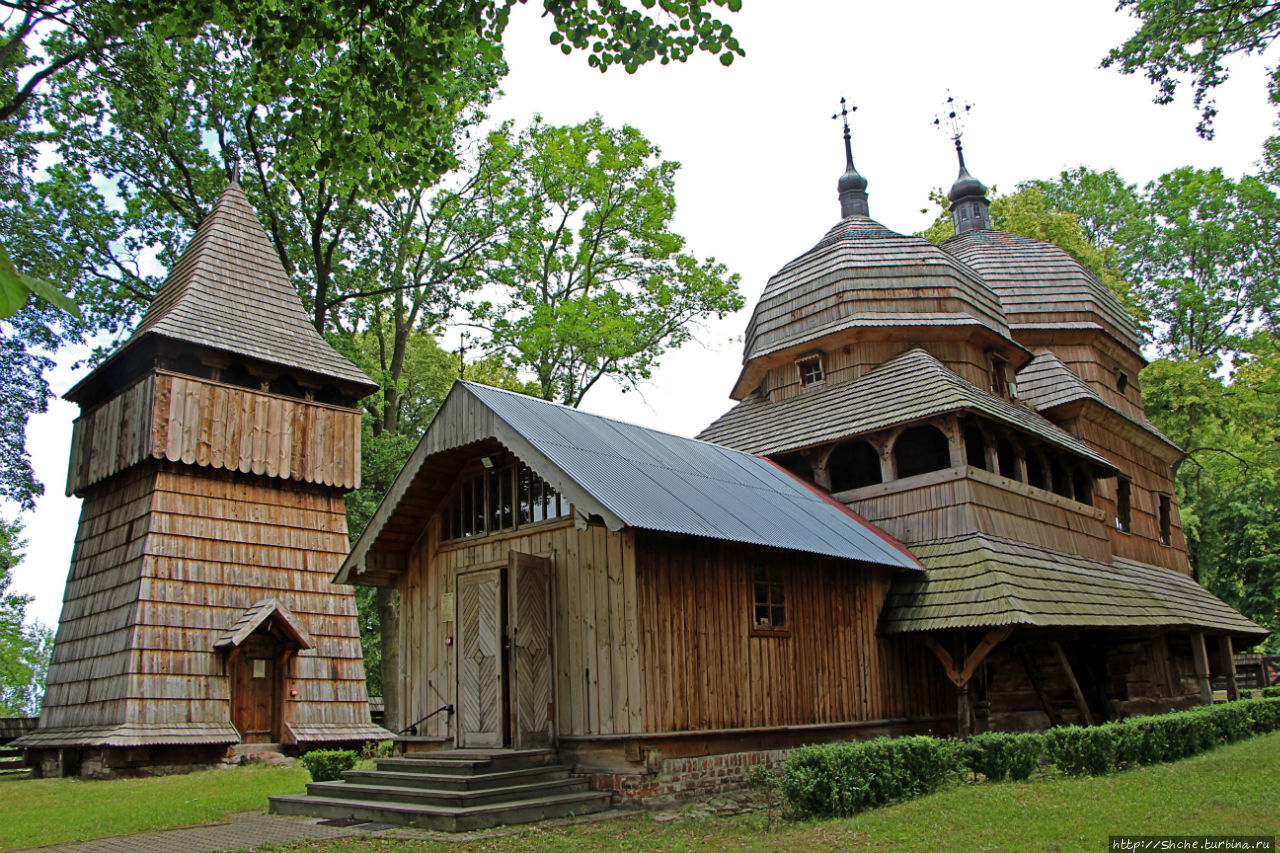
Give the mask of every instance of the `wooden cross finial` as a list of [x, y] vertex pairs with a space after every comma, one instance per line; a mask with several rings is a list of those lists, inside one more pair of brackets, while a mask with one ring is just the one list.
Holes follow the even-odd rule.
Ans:
[[859, 108], [855, 105], [849, 106], [843, 95], [840, 100], [841, 107], [840, 111], [832, 116], [832, 119], [838, 119], [843, 118], [843, 127], [845, 139], [849, 141], [850, 135], [850, 128], [848, 118], [849, 114], [855, 112]]

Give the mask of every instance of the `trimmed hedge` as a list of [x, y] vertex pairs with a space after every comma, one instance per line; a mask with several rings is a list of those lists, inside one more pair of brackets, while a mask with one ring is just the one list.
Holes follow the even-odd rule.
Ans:
[[341, 779], [344, 772], [353, 768], [357, 758], [357, 753], [352, 750], [314, 750], [301, 755], [301, 760], [314, 782], [321, 782], [337, 780]]
[[1038, 766], [1043, 747], [1043, 737], [1034, 733], [1020, 733], [989, 732], [973, 736], [963, 743], [962, 750], [965, 766], [975, 774], [979, 774], [994, 782], [1003, 781], [1006, 777], [1018, 781], [1028, 779]]
[[1180, 759], [1257, 734], [1280, 730], [1280, 698], [1258, 698], [1088, 727], [1070, 726], [1051, 729], [1043, 734], [986, 733], [961, 741], [919, 736], [801, 747], [787, 759], [780, 784], [789, 811], [798, 816], [845, 816], [867, 808], [934, 792], [952, 776], [968, 770], [995, 783], [1006, 778], [1028, 779], [1044, 755], [1060, 771], [1069, 775], [1102, 775], [1118, 770]]
[[1263, 688], [1261, 692], [1262, 697], [1271, 698], [1280, 698], [1280, 685]]
[[941, 787], [956, 766], [959, 743], [926, 736], [913, 736], [802, 747], [791, 754], [786, 763], [781, 785], [783, 795], [792, 812], [802, 815], [849, 815], [863, 809], [930, 793]]

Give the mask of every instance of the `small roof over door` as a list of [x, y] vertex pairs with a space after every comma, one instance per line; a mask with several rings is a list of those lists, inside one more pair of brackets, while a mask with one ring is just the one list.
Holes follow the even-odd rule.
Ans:
[[285, 605], [275, 598], [260, 601], [248, 608], [231, 627], [214, 642], [213, 649], [231, 649], [239, 646], [252, 634], [269, 620], [284, 633], [287, 638], [302, 649], [311, 649], [315, 647], [315, 641], [298, 618]]

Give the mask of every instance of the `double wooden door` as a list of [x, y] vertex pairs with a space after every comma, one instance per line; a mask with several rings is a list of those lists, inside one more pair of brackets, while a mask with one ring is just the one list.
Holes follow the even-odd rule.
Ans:
[[533, 748], [551, 746], [554, 740], [554, 714], [550, 560], [512, 551], [507, 565], [458, 574], [456, 595], [458, 627], [457, 656], [457, 698], [458, 744], [462, 747], [494, 747]]

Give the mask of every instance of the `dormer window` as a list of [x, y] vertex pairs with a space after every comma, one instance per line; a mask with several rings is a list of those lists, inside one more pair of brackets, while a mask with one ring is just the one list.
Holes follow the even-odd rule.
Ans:
[[799, 359], [796, 363], [799, 371], [801, 386], [807, 386], [822, 383], [824, 379], [823, 363], [821, 354], [816, 354]]

